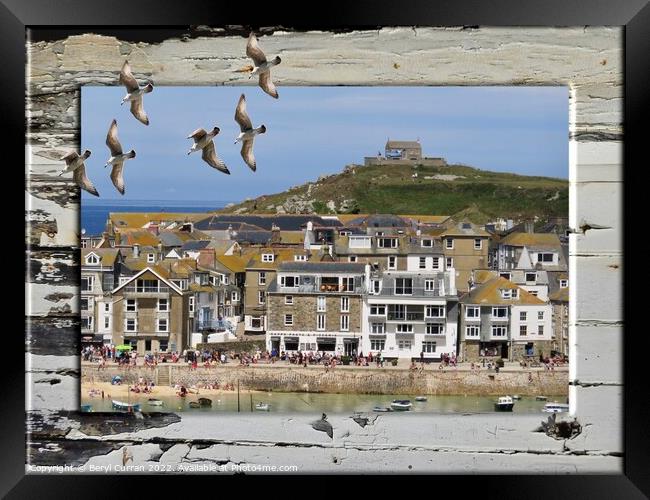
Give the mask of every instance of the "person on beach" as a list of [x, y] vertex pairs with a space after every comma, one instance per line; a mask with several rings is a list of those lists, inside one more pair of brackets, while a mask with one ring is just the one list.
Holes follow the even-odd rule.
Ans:
[[420, 361], [423, 366], [424, 364], [424, 353], [425, 352], [421, 351], [420, 356]]

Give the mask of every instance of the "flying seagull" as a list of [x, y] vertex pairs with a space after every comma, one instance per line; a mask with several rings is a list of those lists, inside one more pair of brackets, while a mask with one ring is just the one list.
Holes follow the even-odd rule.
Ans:
[[111, 178], [114, 185], [123, 196], [125, 192], [125, 188], [123, 176], [123, 172], [124, 162], [128, 159], [135, 158], [136, 152], [132, 149], [127, 153], [123, 153], [122, 147], [118, 139], [117, 132], [117, 123], [115, 119], [113, 119], [106, 138], [106, 144], [111, 152], [111, 156], [104, 166], [112, 165]]
[[281, 59], [278, 55], [272, 61], [267, 61], [266, 57], [259, 45], [255, 34], [251, 32], [247, 43], [246, 52], [247, 56], [253, 60], [254, 66], [247, 66], [237, 71], [249, 73], [249, 80], [254, 74], [259, 76], [258, 82], [260, 87], [268, 94], [275, 98], [279, 97], [277, 90], [271, 79], [271, 74], [270, 69], [274, 66], [280, 64]]
[[153, 89], [153, 85], [150, 81], [145, 87], [141, 88], [132, 73], [128, 61], [125, 61], [120, 72], [119, 82], [125, 86], [127, 90], [127, 94], [122, 100], [121, 104], [123, 105], [125, 101], [130, 101], [130, 105], [131, 113], [141, 122], [146, 125], [149, 125], [149, 120], [143, 108], [143, 94], [151, 92]]
[[253, 152], [253, 144], [255, 136], [266, 132], [266, 128], [264, 124], [257, 128], [253, 128], [252, 123], [247, 113], [245, 95], [242, 93], [237, 106], [235, 116], [235, 120], [240, 126], [241, 131], [234, 143], [242, 142], [241, 155], [247, 165], [254, 171], [256, 171], [256, 161]]
[[213, 138], [221, 131], [216, 125], [210, 132], [206, 132], [204, 129], [200, 128], [191, 133], [187, 138], [191, 138], [195, 141], [188, 153], [188, 155], [196, 151], [202, 150], [202, 159], [210, 166], [226, 174], [231, 174], [224, 161], [217, 156]]
[[59, 159], [66, 162], [66, 168], [61, 171], [58, 175], [60, 176], [68, 172], [73, 172], [73, 179], [79, 187], [96, 196], [99, 196], [98, 191], [86, 175], [84, 162], [91, 154], [91, 150], [85, 150], [81, 156], [75, 151], [71, 151]]

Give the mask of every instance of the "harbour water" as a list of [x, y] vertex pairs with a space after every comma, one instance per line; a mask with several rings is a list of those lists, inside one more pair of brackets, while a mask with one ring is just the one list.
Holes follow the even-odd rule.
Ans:
[[90, 235], [100, 235], [104, 229], [109, 212], [179, 212], [195, 213], [206, 212], [220, 209], [229, 203], [226, 201], [220, 201], [168, 200], [130, 200], [122, 202], [119, 200], [83, 200], [81, 208], [81, 228], [85, 230], [85, 234]]
[[[415, 395], [361, 395], [318, 393], [266, 393], [242, 391], [239, 397], [239, 411], [263, 413], [254, 409], [257, 403], [269, 403], [269, 413], [339, 413], [372, 412], [374, 407], [389, 407], [393, 400], [410, 400], [412, 404], [411, 412], [438, 414], [470, 414], [495, 412], [494, 405], [497, 397], [455, 396], [428, 396], [425, 402], [415, 401]], [[184, 398], [173, 396], [163, 397], [133, 394], [129, 398], [128, 403], [140, 403], [142, 412], [181, 412], [185, 411], [229, 413], [238, 411], [238, 400], [236, 392], [213, 395], [191, 394]], [[533, 397], [523, 397], [515, 402], [513, 414], [544, 414], [542, 410], [546, 402], [537, 400]], [[98, 397], [91, 398], [83, 396], [82, 405], [92, 405], [92, 411], [101, 412], [113, 412], [111, 399]], [[191, 408], [188, 403], [196, 402], [200, 398], [208, 398], [212, 400], [212, 407]], [[146, 402], [152, 397], [163, 401], [163, 406], [151, 406]], [[566, 402], [566, 398], [561, 396], [554, 397], [549, 396], [548, 401]]]

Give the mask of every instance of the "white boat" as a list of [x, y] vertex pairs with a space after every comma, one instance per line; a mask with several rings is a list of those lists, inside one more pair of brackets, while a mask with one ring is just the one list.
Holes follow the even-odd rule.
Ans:
[[407, 411], [411, 409], [412, 405], [412, 403], [408, 400], [395, 400], [391, 403], [391, 407], [393, 410], [402, 411]]
[[514, 406], [514, 401], [512, 397], [508, 396], [500, 396], [497, 401], [494, 405], [495, 407], [495, 411], [512, 411]]
[[391, 412], [392, 410], [391, 408], [387, 407], [381, 407], [377, 406], [373, 408], [374, 413], [375, 412]]
[[255, 406], [256, 410], [261, 411], [269, 411], [271, 405], [267, 403], [257, 403]]
[[542, 411], [547, 413], [551, 413], [568, 412], [569, 410], [569, 404], [553, 402], [550, 402], [545, 404], [543, 409]]
[[417, 396], [416, 398], [415, 396], [415, 401], [420, 402], [425, 402], [427, 401], [427, 397], [425, 396]]
[[112, 400], [112, 405], [114, 409], [124, 411], [135, 412], [139, 412], [141, 409], [140, 404], [133, 404], [122, 402], [123, 401]]
[[163, 401], [158, 399], [153, 398], [149, 398], [151, 399], [148, 399], [148, 404], [151, 406], [163, 406]]
[[536, 399], [538, 401], [546, 401], [547, 399], [547, 397], [545, 396], [536, 396], [535, 400]]
[[513, 395], [512, 398], [514, 400], [521, 400], [521, 396], [519, 395]]

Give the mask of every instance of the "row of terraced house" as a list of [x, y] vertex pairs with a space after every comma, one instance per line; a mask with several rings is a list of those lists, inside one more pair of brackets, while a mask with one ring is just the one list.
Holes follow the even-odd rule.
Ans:
[[130, 344], [140, 353], [181, 351], [202, 342], [220, 342], [243, 338], [264, 339], [268, 351], [319, 351], [347, 355], [382, 352], [385, 358], [409, 358], [435, 361], [452, 352], [469, 361], [491, 356], [509, 359], [568, 351], [568, 282], [566, 240], [561, 220], [537, 228], [528, 222], [505, 231], [439, 216], [358, 215], [127, 214], [110, 214], [104, 234], [82, 238], [81, 327], [84, 344]]

